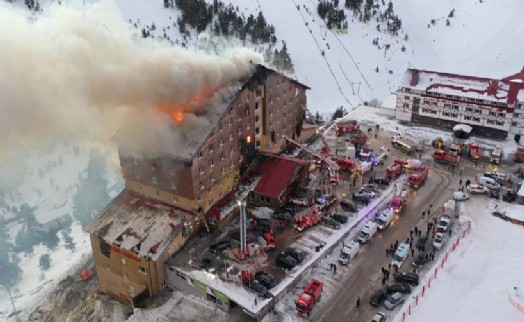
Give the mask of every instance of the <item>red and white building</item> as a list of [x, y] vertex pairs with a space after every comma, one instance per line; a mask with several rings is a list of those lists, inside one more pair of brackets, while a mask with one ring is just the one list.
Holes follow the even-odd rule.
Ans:
[[509, 133], [524, 135], [524, 70], [514, 75], [499, 80], [487, 78], [413, 69], [408, 69], [404, 74], [397, 89], [396, 111], [395, 115], [398, 120], [450, 129], [459, 123], [468, 124], [473, 128], [473, 134], [503, 139], [507, 137]]

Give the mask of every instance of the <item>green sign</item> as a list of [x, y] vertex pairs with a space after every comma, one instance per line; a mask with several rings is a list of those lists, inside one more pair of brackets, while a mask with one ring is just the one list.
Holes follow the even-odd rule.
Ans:
[[229, 302], [229, 298], [225, 295], [222, 293], [218, 291], [213, 289], [212, 292], [218, 300], [222, 301], [222, 303], [228, 304]]
[[192, 282], [194, 286], [198, 289], [202, 290], [202, 291], [207, 293], [207, 286], [199, 281], [194, 279], [192, 279]]

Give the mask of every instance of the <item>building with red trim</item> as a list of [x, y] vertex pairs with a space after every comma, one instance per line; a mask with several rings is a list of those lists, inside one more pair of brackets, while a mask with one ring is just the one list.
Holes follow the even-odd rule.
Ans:
[[506, 138], [509, 133], [519, 135], [524, 134], [524, 70], [516, 74], [499, 80], [495, 79], [415, 69], [408, 69], [403, 75], [396, 93], [396, 118], [403, 121], [450, 129], [460, 123], [470, 125], [473, 129], [472, 134], [502, 139]]

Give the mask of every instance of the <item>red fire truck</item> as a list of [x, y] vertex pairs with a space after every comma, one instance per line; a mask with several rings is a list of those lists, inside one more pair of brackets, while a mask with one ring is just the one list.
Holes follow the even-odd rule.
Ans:
[[471, 160], [479, 160], [481, 155], [481, 151], [477, 143], [473, 142], [469, 144], [469, 156]]
[[337, 136], [342, 136], [346, 133], [352, 133], [359, 130], [359, 126], [357, 121], [355, 120], [349, 120], [351, 121], [337, 123], [336, 126], [336, 132]]
[[396, 213], [400, 212], [400, 211], [406, 204], [408, 200], [408, 191], [404, 189], [395, 193], [395, 195], [392, 200], [390, 204], [390, 208]]
[[294, 227], [300, 232], [319, 223], [322, 219], [324, 215], [320, 210], [318, 204], [312, 207], [303, 211], [295, 216], [295, 223]]
[[397, 179], [403, 172], [403, 161], [401, 160], [395, 160], [395, 162], [386, 168], [386, 173], [385, 175], [387, 179], [393, 180]]
[[460, 156], [456, 155], [449, 154], [449, 153], [443, 150], [438, 149], [434, 151], [433, 156], [434, 161], [437, 162], [441, 163], [454, 165], [457, 166], [460, 160]]
[[313, 308], [317, 302], [320, 302], [321, 296], [323, 289], [324, 283], [318, 280], [314, 279], [310, 281], [310, 282], [296, 301], [296, 308], [298, 316], [303, 317], [308, 316]]
[[425, 182], [428, 176], [429, 172], [429, 166], [421, 166], [411, 174], [410, 173], [409, 179], [409, 183], [410, 187], [417, 188], [423, 185]]
[[353, 172], [355, 169], [355, 163], [350, 159], [338, 158], [334, 158], [335, 162], [339, 165], [341, 171]]

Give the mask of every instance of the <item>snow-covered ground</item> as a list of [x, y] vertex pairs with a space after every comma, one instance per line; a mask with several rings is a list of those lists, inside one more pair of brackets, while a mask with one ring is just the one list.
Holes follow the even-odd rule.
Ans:
[[[88, 163], [91, 149], [95, 149], [101, 152], [107, 160], [105, 177], [108, 182], [108, 192], [112, 198], [122, 189], [123, 183], [119, 172], [118, 161], [114, 150], [107, 146], [94, 145], [90, 142], [76, 145], [58, 144], [45, 153], [34, 154], [25, 160], [28, 170], [22, 183], [7, 194], [4, 201], [11, 208], [18, 208], [25, 203], [32, 207], [36, 207], [34, 214], [37, 220], [42, 224], [66, 214], [73, 216], [73, 204], [72, 200], [77, 190], [80, 179], [85, 176], [84, 171]], [[42, 244], [35, 246], [32, 254], [25, 253], [11, 254], [19, 258], [18, 266], [23, 270], [20, 282], [12, 288], [13, 298], [17, 309], [28, 313], [63, 279], [84, 263], [91, 254], [91, 248], [88, 234], [82, 231], [81, 225], [74, 218], [70, 234], [76, 246], [74, 251], [66, 249], [63, 234], [58, 233], [59, 242], [56, 249], [51, 250]], [[12, 308], [8, 295], [4, 288], [0, 288], [0, 318], [7, 316], [6, 312], [11, 312]], [[8, 223], [9, 243], [14, 245], [16, 236], [21, 227], [17, 221]], [[42, 254], [49, 254], [51, 259], [50, 268], [44, 271], [39, 269], [39, 259]], [[16, 214], [5, 209], [0, 210], [0, 215], [5, 219], [14, 218]]]
[[[524, 304], [522, 288], [524, 288], [522, 246], [524, 242], [524, 232], [522, 227], [500, 219], [491, 215], [495, 208], [495, 201], [482, 196], [477, 196], [466, 202], [464, 209], [464, 216], [472, 222], [471, 230], [467, 236], [461, 240], [460, 244], [449, 257], [443, 269], [439, 269], [438, 276], [432, 283], [430, 288], [426, 290], [424, 297], [419, 300], [419, 304], [406, 319], [406, 321], [496, 321], [515, 322], [524, 320], [524, 314], [511, 305], [508, 299], [509, 294], [516, 298], [514, 287], [520, 288], [520, 305]], [[497, 209], [503, 209], [509, 204], [500, 202]], [[401, 314], [396, 317], [396, 321], [402, 321]]]

